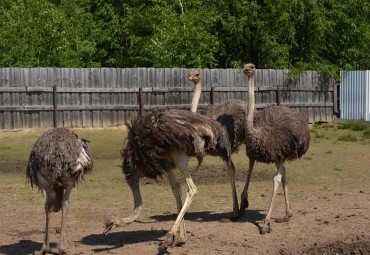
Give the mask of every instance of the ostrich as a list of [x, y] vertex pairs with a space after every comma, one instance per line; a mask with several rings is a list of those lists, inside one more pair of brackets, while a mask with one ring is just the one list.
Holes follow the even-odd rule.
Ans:
[[61, 254], [66, 253], [65, 244], [65, 229], [66, 217], [69, 206], [69, 199], [72, 188], [83, 179], [84, 174], [92, 170], [93, 165], [88, 144], [89, 141], [82, 138], [65, 128], [56, 128], [43, 133], [33, 146], [31, 151], [26, 173], [26, 177], [32, 188], [35, 184], [41, 192], [45, 191], [47, 198], [45, 204], [46, 221], [44, 241], [41, 250], [34, 254], [43, 254], [50, 251], [48, 230], [49, 226], [50, 212], [57, 212], [62, 209], [62, 216], [60, 238], [58, 249]]
[[[231, 153], [237, 152], [241, 144], [244, 143], [245, 137], [245, 125], [246, 109], [247, 105], [243, 101], [239, 100], [229, 100], [225, 102], [216, 106], [212, 105], [207, 106], [206, 108], [200, 111], [200, 114], [207, 116], [218, 122], [225, 130], [229, 140], [231, 148]], [[196, 112], [200, 97], [202, 85], [200, 72], [196, 70], [189, 73], [189, 77], [188, 79], [194, 83], [194, 90], [192, 102], [191, 107], [191, 112]], [[237, 199], [235, 181], [235, 168], [230, 156], [230, 163], [232, 166], [232, 171], [229, 170], [229, 174], [233, 194], [233, 200], [238, 204]], [[235, 210], [239, 210], [237, 205], [233, 205], [234, 211], [233, 216], [229, 219], [222, 219], [221, 222], [227, 222], [237, 220], [239, 216], [239, 212], [235, 212]]]
[[[217, 105], [209, 105], [205, 108], [200, 111], [200, 114], [210, 117], [218, 122], [226, 129], [229, 139], [232, 153], [237, 152], [241, 144], [245, 142], [245, 122], [247, 106], [245, 102], [240, 100], [229, 100]], [[194, 91], [191, 109], [192, 112], [196, 112], [201, 92], [202, 85], [201, 80], [200, 72], [196, 70], [189, 73], [189, 80], [194, 83]]]
[[248, 186], [255, 161], [267, 163], [274, 163], [279, 171], [274, 178], [273, 194], [269, 211], [265, 219], [261, 232], [263, 234], [271, 231], [271, 214], [274, 202], [280, 182], [282, 181], [284, 191], [286, 210], [286, 216], [282, 219], [278, 219], [279, 222], [287, 222], [292, 215], [292, 211], [290, 207], [286, 175], [286, 170], [283, 164], [286, 160], [290, 161], [299, 158], [306, 153], [309, 147], [310, 137], [307, 119], [301, 113], [283, 106], [276, 106], [264, 109], [254, 116], [255, 103], [254, 90], [254, 76], [255, 68], [254, 64], [245, 64], [243, 70], [244, 74], [248, 76], [248, 96], [249, 100], [248, 105], [249, 109], [246, 120], [246, 148], [249, 159], [249, 166], [246, 183], [241, 196], [240, 214], [242, 214], [248, 206]]
[[[164, 249], [175, 244], [180, 245], [186, 243], [186, 234], [185, 223], [183, 219], [184, 215], [197, 192], [197, 189], [193, 182], [189, 172], [188, 161], [189, 157], [193, 156], [197, 157], [199, 163], [206, 154], [220, 157], [227, 162], [229, 169], [235, 170], [230, 159], [230, 144], [225, 130], [219, 123], [208, 117], [203, 115], [182, 110], [172, 110], [156, 109], [151, 112], [132, 120], [128, 127], [127, 145], [122, 152], [123, 162], [122, 168], [128, 183], [133, 193], [134, 201], [134, 211], [129, 217], [123, 218], [112, 216], [106, 220], [104, 234], [108, 234], [112, 229], [130, 224], [140, 215], [142, 208], [142, 200], [139, 187], [139, 178], [143, 176], [150, 178], [155, 179], [163, 175], [167, 176], [177, 203], [178, 216], [173, 226], [161, 246]], [[178, 180], [174, 172], [175, 167], [180, 169], [185, 178], [188, 188], [187, 195], [183, 206], [181, 196], [181, 188]], [[234, 209], [235, 205], [238, 210], [238, 203], [234, 200]], [[179, 229], [179, 236], [177, 233]]]

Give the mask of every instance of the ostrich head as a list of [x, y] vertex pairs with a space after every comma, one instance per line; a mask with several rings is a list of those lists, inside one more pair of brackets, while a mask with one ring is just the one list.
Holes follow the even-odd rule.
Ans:
[[201, 79], [200, 72], [199, 70], [195, 70], [190, 72], [189, 73], [189, 77], [188, 79], [194, 83], [194, 92], [191, 107], [191, 112], [196, 112], [200, 97], [202, 84], [201, 83]]
[[195, 84], [199, 82], [200, 80], [200, 72], [197, 70], [189, 72], [189, 78], [187, 78]]
[[244, 65], [243, 69], [243, 73], [248, 76], [252, 76], [254, 74], [255, 70], [255, 65], [251, 63], [248, 63]]
[[114, 228], [119, 227], [126, 225], [126, 224], [123, 223], [119, 218], [115, 216], [111, 216], [105, 220], [105, 228], [103, 232], [104, 235], [106, 235], [110, 233]]

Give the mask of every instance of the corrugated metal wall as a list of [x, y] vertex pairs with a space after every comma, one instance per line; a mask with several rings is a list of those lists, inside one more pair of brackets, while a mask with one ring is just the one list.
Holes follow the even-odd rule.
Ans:
[[341, 71], [340, 74], [341, 78], [340, 89], [340, 118], [344, 119], [357, 120], [363, 120], [370, 121], [370, 79], [369, 81], [370, 74], [370, 70], [366, 71]]

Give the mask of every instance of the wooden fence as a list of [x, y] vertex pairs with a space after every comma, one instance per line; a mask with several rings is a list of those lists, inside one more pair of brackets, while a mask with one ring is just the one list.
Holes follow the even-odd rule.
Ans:
[[[122, 69], [108, 68], [99, 69], [93, 68], [78, 69], [74, 68], [0, 68], [0, 129], [29, 129], [53, 127], [54, 123], [58, 123], [58, 127], [102, 127], [122, 125], [141, 110], [148, 110], [158, 107], [165, 107], [169, 109], [190, 109], [191, 100], [193, 92], [193, 83], [187, 80], [190, 69], [151, 68], [126, 68]], [[325, 79], [319, 72], [310, 71], [303, 75], [299, 81], [288, 79], [286, 70], [259, 69], [256, 73], [256, 108], [260, 109], [275, 105], [280, 101], [281, 105], [292, 107], [306, 115], [310, 122], [328, 122], [333, 120], [336, 111], [337, 99], [336, 86], [334, 81]], [[230, 99], [247, 100], [247, 77], [238, 69], [201, 69], [203, 86], [199, 109], [210, 103], [218, 104]]]

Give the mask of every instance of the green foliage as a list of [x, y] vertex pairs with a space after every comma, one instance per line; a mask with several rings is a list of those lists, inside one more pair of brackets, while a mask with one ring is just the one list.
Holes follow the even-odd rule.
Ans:
[[181, 0], [177, 1], [139, 0], [120, 1], [116, 0], [82, 0], [78, 1], [44, 0], [29, 1], [17, 0], [2, 0], [0, 7], [0, 67], [16, 66], [23, 67], [49, 66], [54, 67], [163, 67], [240, 68], [244, 62], [253, 62], [260, 68], [289, 69], [288, 77], [296, 79], [307, 70], [315, 70], [322, 71], [326, 77], [338, 77], [337, 72], [341, 69], [349, 70], [370, 69], [370, 2], [363, 0], [336, 1], [332, 0], [315, 1], [301, 0], [289, 0], [285, 1], [267, 0], [261, 1], [237, 0]]

